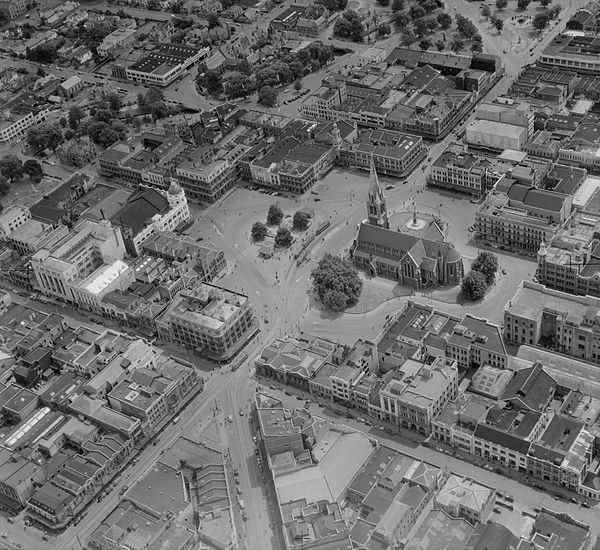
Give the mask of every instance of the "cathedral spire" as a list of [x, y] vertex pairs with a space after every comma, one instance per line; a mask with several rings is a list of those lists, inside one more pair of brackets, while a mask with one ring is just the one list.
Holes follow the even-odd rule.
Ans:
[[371, 155], [370, 166], [370, 186], [368, 196], [368, 202], [367, 206], [369, 223], [375, 225], [389, 229], [389, 223], [385, 198], [379, 183], [377, 172], [375, 166], [373, 154]]

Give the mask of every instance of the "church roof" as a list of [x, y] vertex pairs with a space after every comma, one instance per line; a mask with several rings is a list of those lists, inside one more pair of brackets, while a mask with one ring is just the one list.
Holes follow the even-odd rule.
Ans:
[[365, 223], [361, 223], [357, 237], [358, 251], [366, 253], [372, 252], [375, 256], [385, 257], [399, 262], [408, 254], [417, 266], [421, 266], [426, 258], [435, 261], [440, 252], [445, 261], [456, 262], [461, 256], [451, 243], [441, 241], [425, 239], [404, 233], [398, 230], [388, 229]]

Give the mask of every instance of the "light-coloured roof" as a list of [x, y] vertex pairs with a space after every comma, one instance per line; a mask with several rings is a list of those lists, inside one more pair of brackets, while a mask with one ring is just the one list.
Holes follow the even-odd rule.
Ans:
[[109, 286], [113, 282], [129, 269], [129, 265], [120, 260], [116, 260], [115, 262], [109, 265], [105, 265], [97, 270], [82, 283], [81, 288], [95, 295], [99, 294]]
[[527, 132], [527, 129], [523, 127], [493, 121], [483, 120], [475, 120], [468, 125], [467, 130], [468, 131], [480, 132], [503, 137], [510, 137], [514, 138], [521, 137]]
[[490, 498], [492, 498], [495, 491], [470, 479], [460, 477], [452, 473], [436, 497], [437, 504], [446, 508], [454, 508], [460, 505], [465, 508], [479, 512], [485, 507]]

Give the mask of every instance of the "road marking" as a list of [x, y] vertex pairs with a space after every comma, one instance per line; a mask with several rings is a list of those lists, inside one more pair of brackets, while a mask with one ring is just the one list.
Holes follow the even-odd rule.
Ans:
[[295, 282], [297, 283], [302, 280], [304, 276], [299, 277], [298, 280], [297, 278]]

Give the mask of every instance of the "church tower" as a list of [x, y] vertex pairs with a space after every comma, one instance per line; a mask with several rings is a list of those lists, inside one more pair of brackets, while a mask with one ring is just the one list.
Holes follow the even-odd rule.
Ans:
[[389, 223], [386, 203], [384, 195], [379, 183], [373, 157], [371, 155], [370, 172], [370, 187], [368, 195], [368, 202], [367, 206], [368, 212], [368, 218], [369, 224], [389, 229]]

